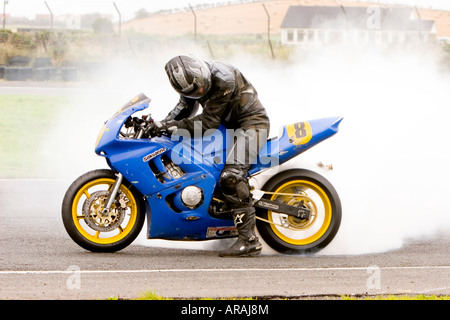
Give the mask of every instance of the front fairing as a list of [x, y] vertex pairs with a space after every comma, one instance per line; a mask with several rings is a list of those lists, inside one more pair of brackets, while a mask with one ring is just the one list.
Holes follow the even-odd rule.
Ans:
[[[216, 170], [213, 163], [204, 163], [200, 155], [192, 154], [192, 158], [187, 156], [192, 153], [184, 151], [188, 149], [177, 141], [166, 136], [138, 139], [121, 134], [121, 130], [128, 118], [137, 112], [148, 108], [150, 99], [141, 94], [123, 107], [105, 123], [98, 137], [95, 152], [99, 155], [105, 157], [110, 168], [120, 173], [144, 195], [148, 196], [166, 189], [179, 188], [183, 181], [188, 181], [199, 176], [203, 179], [207, 176], [213, 179], [212, 187], [214, 187]], [[175, 157], [174, 162], [184, 171], [185, 175], [178, 179], [167, 174], [168, 170], [166, 160]], [[182, 153], [177, 158], [178, 153]]]
[[142, 93], [141, 93], [126, 104], [117, 111], [110, 119], [106, 121], [101, 130], [98, 136], [95, 147], [95, 152], [99, 155], [103, 156], [107, 156], [111, 150], [111, 147], [118, 138], [121, 129], [124, 123], [130, 116], [136, 112], [141, 111], [149, 107], [151, 99], [147, 97]]

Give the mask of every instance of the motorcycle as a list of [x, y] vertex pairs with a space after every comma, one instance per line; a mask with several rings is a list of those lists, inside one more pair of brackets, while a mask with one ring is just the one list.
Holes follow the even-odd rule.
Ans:
[[[147, 218], [147, 239], [186, 240], [208, 240], [237, 237], [237, 230], [224, 202], [219, 183], [219, 177], [233, 140], [233, 133], [222, 126], [210, 134], [191, 138], [181, 137], [176, 134], [148, 134], [158, 123], [152, 119], [151, 114], [138, 117], [132, 115], [149, 107], [150, 99], [141, 93], [118, 110], [104, 125], [96, 141], [95, 152], [105, 158], [110, 169], [98, 169], [83, 174], [72, 183], [65, 194], [62, 205], [62, 216], [64, 227], [71, 238], [82, 248], [95, 252], [114, 252], [129, 246], [140, 233]], [[257, 219], [257, 230], [264, 241], [277, 252], [290, 254], [314, 253], [328, 245], [336, 234], [340, 226], [342, 211], [338, 194], [330, 182], [317, 172], [301, 168], [279, 171], [266, 182], [260, 190], [252, 190]], [[282, 136], [268, 139], [249, 171], [249, 178], [254, 177], [266, 170], [282, 164], [337, 133], [342, 117], [332, 117], [294, 123], [282, 127]]]

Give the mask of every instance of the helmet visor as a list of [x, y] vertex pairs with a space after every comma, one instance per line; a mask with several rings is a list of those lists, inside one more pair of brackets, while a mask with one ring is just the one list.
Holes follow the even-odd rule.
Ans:
[[187, 98], [198, 99], [206, 95], [208, 89], [206, 85], [202, 86], [198, 86], [198, 85], [194, 83], [193, 86], [192, 90], [191, 90], [188, 92], [180, 92], [180, 94]]

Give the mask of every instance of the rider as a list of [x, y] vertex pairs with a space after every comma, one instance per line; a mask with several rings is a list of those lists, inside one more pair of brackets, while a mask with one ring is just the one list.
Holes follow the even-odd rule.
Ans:
[[[162, 122], [162, 130], [186, 129], [192, 135], [194, 131], [194, 124], [197, 120], [201, 122], [202, 133], [209, 129], [217, 129], [221, 123], [228, 129], [236, 129], [234, 144], [229, 153], [220, 176], [220, 184], [227, 208], [231, 210], [235, 225], [238, 231], [238, 240], [229, 248], [219, 252], [219, 256], [230, 256], [255, 255], [261, 252], [262, 246], [255, 232], [256, 217], [247, 176], [251, 163], [255, 160], [260, 149], [267, 140], [270, 124], [269, 119], [264, 108], [258, 99], [256, 90], [240, 71], [231, 65], [220, 62], [207, 62], [191, 56], [181, 55], [173, 58], [166, 64], [165, 69], [172, 87], [180, 94], [179, 102]], [[202, 114], [195, 115], [200, 105], [204, 108]], [[237, 152], [240, 146], [245, 146], [245, 152]]]

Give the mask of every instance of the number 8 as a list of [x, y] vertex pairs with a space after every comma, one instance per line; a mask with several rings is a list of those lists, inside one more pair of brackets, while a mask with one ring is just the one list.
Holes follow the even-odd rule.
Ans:
[[305, 129], [305, 123], [303, 122], [298, 122], [300, 123], [295, 123], [294, 126], [295, 130], [295, 134], [296, 138], [300, 139], [306, 136], [307, 134], [306, 130]]

